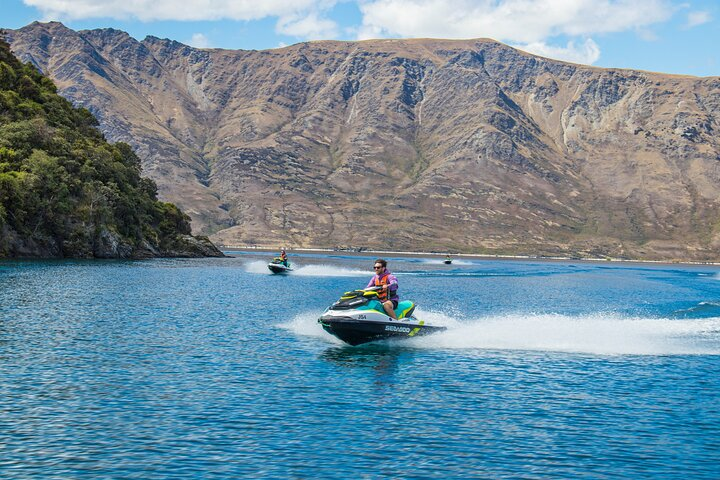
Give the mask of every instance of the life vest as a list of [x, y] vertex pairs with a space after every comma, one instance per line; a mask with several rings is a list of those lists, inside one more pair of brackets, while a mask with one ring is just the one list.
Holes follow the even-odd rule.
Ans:
[[[375, 286], [389, 285], [388, 278], [389, 274], [386, 270], [381, 276], [376, 276], [375, 281]], [[378, 299], [384, 303], [388, 298], [389, 289], [384, 291], [378, 291]]]

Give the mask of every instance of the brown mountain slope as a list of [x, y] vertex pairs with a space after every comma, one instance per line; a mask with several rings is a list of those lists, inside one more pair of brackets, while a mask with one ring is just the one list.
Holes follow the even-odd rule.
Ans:
[[161, 196], [191, 214], [195, 231], [214, 234], [212, 238], [220, 243], [305, 246], [361, 246], [373, 248], [531, 254], [607, 255], [652, 259], [719, 260], [720, 230], [720, 78], [694, 78], [635, 71], [592, 68], [535, 57], [490, 40], [380, 40], [360, 42], [312, 42], [269, 51], [200, 50], [151, 37], [139, 42], [116, 30], [73, 31], [57, 23], [35, 24], [7, 34], [15, 52], [54, 78], [64, 96], [96, 113], [108, 138], [131, 143], [143, 158], [145, 173], [158, 182]]

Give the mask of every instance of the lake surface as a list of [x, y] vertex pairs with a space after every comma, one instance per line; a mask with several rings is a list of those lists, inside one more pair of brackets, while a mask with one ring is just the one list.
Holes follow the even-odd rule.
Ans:
[[375, 257], [290, 253], [297, 269], [289, 276], [271, 275], [266, 267], [269, 254], [232, 252], [235, 258], [133, 261], [0, 261], [0, 478], [426, 478], [720, 478], [720, 267], [457, 259], [448, 267], [439, 259], [386, 257], [399, 280], [401, 297], [418, 303], [417, 316], [450, 327], [445, 333], [403, 341], [347, 347], [323, 331], [315, 320], [344, 291], [366, 286]]

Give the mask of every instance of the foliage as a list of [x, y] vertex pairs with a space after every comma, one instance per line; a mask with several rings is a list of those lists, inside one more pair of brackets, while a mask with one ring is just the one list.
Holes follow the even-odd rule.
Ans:
[[[152, 180], [141, 177], [140, 160], [126, 143], [108, 144], [97, 128], [97, 121], [87, 109], [76, 108], [57, 94], [53, 83], [30, 65], [24, 65], [12, 55], [8, 44], [0, 38], [0, 237], [10, 231], [35, 243], [54, 242], [65, 256], [91, 256], [102, 232], [111, 232], [133, 248], [146, 241], [160, 249], [178, 235], [190, 233], [189, 218], [174, 205], [157, 201], [157, 187]], [[9, 254], [7, 242], [0, 240], [0, 257]]]

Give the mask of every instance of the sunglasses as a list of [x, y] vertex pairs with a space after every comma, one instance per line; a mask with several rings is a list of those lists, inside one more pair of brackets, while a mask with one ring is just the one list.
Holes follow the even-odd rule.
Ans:
[[380, 266], [375, 266], [372, 268], [377, 269], [381, 269], [384, 267]]

